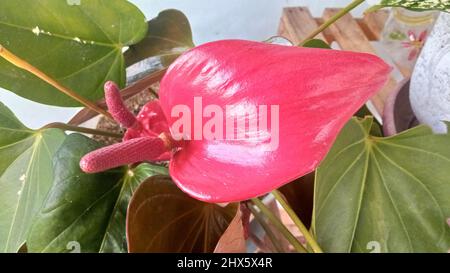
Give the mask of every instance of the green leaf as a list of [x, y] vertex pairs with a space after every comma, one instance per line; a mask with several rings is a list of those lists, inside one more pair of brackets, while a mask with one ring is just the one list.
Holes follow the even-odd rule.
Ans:
[[428, 127], [420, 126], [395, 136], [387, 138], [371, 136], [370, 132], [376, 125], [370, 117], [362, 120], [354, 118], [345, 127], [328, 155], [317, 171], [313, 228], [319, 242], [326, 252], [368, 252], [374, 247], [383, 252], [447, 252], [450, 248], [450, 229], [446, 222], [450, 215], [450, 149], [450, 135], [434, 135]]
[[309, 40], [302, 45], [302, 47], [313, 48], [331, 49], [331, 48], [327, 43], [320, 39], [312, 39], [310, 40]]
[[434, 10], [438, 10], [446, 12], [450, 12], [450, 2], [447, 0], [381, 0], [379, 4], [374, 6], [375, 8], [384, 7], [401, 7], [416, 11]]
[[127, 171], [123, 179], [121, 190], [112, 213], [100, 248], [100, 252], [114, 253], [121, 252], [127, 252], [126, 229], [126, 216], [128, 205], [133, 194], [139, 185], [149, 177], [160, 174], [169, 174], [166, 168], [144, 163], [131, 170]]
[[192, 32], [191, 27], [187, 18], [182, 12], [174, 9], [169, 9], [159, 13], [157, 17], [148, 22], [148, 31], [146, 37], [139, 43], [130, 47], [125, 53], [125, 58], [127, 65], [131, 65], [148, 58], [153, 57], [160, 59], [161, 63], [166, 66], [176, 59], [180, 54], [194, 46], [194, 42], [192, 40]]
[[0, 252], [17, 252], [20, 248], [24, 244], [34, 217], [38, 212], [51, 186], [53, 179], [52, 159], [54, 154], [63, 141], [65, 136], [61, 130], [53, 129], [38, 131], [34, 131], [25, 127], [6, 106], [0, 103], [0, 226]]
[[126, 252], [125, 221], [126, 210], [130, 196], [141, 181], [156, 173], [166, 173], [165, 168], [152, 166], [148, 164], [143, 164], [132, 170], [117, 169], [97, 174], [84, 174], [79, 167], [79, 161], [85, 154], [100, 147], [98, 143], [88, 138], [78, 134], [71, 134], [55, 156], [55, 181], [47, 199], [32, 228], [27, 244], [29, 252], [69, 252], [71, 245], [78, 244], [81, 252]]
[[[80, 5], [69, 5], [67, 1], [57, 0], [20, 0], [1, 0], [0, 5], [0, 44], [18, 56], [24, 59], [54, 79], [86, 98], [95, 101], [103, 97], [103, 85], [106, 80], [113, 80], [123, 86], [125, 82], [125, 64], [122, 52], [122, 48], [139, 42], [145, 35], [147, 28], [144, 15], [135, 6], [124, 0], [98, 0], [80, 1]], [[61, 106], [80, 106], [80, 104], [34, 76], [16, 67], [0, 58], [0, 86], [28, 99], [42, 103]]]
[[167, 66], [173, 61], [182, 53], [190, 48], [194, 47], [191, 28], [187, 17], [180, 11], [173, 9], [163, 11], [155, 18], [148, 22], [148, 32], [144, 40], [132, 46], [125, 52], [125, 58], [127, 65], [131, 65], [147, 58], [154, 57], [159, 58], [163, 66]]
[[82, 252], [97, 252], [100, 246], [102, 237], [106, 229], [109, 218], [120, 190], [120, 181], [122, 172], [118, 170], [93, 175], [83, 174], [79, 167], [79, 159], [88, 152], [97, 149], [100, 145], [87, 137], [77, 134], [71, 134], [65, 141], [55, 156], [54, 163], [55, 181], [33, 226], [27, 241], [28, 252], [64, 252], [69, 250], [66, 246], [76, 243], [80, 245]]
[[366, 105], [362, 106], [354, 115], [356, 117], [362, 118], [363, 119], [367, 116], [372, 116], [372, 114]]
[[[363, 119], [367, 117], [372, 117], [372, 114], [366, 105], [363, 105], [354, 115], [354, 117], [357, 117]], [[383, 136], [381, 125], [375, 118], [373, 121], [373, 122], [377, 124], [374, 126], [372, 126], [371, 133], [373, 136], [379, 136], [379, 137]]]
[[127, 218], [127, 233], [129, 252], [175, 252], [179, 253], [192, 252], [196, 253], [203, 252], [213, 252], [219, 240], [236, 214], [239, 204], [231, 204], [223, 208], [215, 204], [204, 203], [190, 197], [180, 190], [168, 176], [154, 176], [141, 184], [133, 196], [129, 206]]

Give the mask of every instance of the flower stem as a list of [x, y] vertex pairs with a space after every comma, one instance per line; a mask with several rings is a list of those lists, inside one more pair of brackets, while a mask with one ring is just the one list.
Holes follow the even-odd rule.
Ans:
[[29, 72], [47, 83], [63, 93], [96, 112], [105, 116], [112, 119], [111, 115], [105, 110], [100, 107], [94, 103], [81, 96], [72, 90], [66, 87], [59, 83], [43, 72], [26, 61], [17, 56], [11, 52], [1, 45], [0, 46], [0, 56], [12, 64], [20, 68]]
[[280, 192], [276, 190], [272, 192], [272, 193], [280, 204], [288, 214], [305, 238], [308, 244], [313, 250], [316, 253], [323, 253], [322, 249], [320, 247], [317, 242], [313, 237], [297, 215], [285, 200], [282, 196]]
[[331, 25], [338, 20], [357, 7], [365, 1], [366, 0], [353, 0], [349, 5], [342, 9], [336, 14], [320, 26], [304, 39], [300, 44], [300, 46], [304, 45], [309, 40], [313, 39], [319, 34], [326, 29]]
[[115, 133], [100, 130], [88, 128], [69, 125], [64, 123], [60, 123], [56, 122], [57, 123], [52, 123], [45, 126], [40, 129], [40, 130], [51, 129], [51, 128], [60, 129], [66, 131], [77, 132], [96, 135], [107, 136], [105, 137], [121, 138], [124, 136], [123, 135]]
[[271, 229], [265, 221], [263, 217], [251, 204], [247, 203], [248, 208], [252, 213], [257, 221], [261, 226], [264, 230], [267, 236], [270, 240], [276, 251], [280, 253], [283, 252], [283, 249], [279, 242], [273, 233]]
[[[148, 86], [160, 81], [166, 73], [167, 67], [158, 71], [152, 73], [148, 75], [134, 83], [128, 86], [121, 91], [121, 95], [124, 100], [126, 100], [143, 91], [148, 89]], [[98, 115], [89, 108], [84, 108], [73, 117], [69, 122], [70, 125], [78, 125]], [[103, 108], [107, 107], [105, 99], [104, 98], [96, 102], [96, 104]], [[158, 98], [158, 94], [150, 88], [152, 94], [155, 95], [155, 98]]]
[[271, 210], [264, 205], [262, 201], [257, 198], [250, 199], [255, 205], [269, 220], [277, 229], [292, 245], [296, 251], [302, 253], [306, 253], [307, 251], [305, 248], [295, 237], [275, 215]]

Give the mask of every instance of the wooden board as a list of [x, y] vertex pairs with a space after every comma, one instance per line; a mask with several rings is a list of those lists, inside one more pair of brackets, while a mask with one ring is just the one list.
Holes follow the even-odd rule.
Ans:
[[[338, 43], [339, 47], [344, 50], [376, 54], [376, 50], [372, 46], [371, 41], [375, 41], [380, 39], [383, 28], [389, 14], [385, 11], [379, 11], [370, 13], [363, 18], [357, 19], [353, 18], [349, 13], [336, 22], [320, 35], [315, 38], [326, 40], [329, 44], [334, 41]], [[325, 9], [322, 18], [314, 18], [306, 7], [284, 8], [280, 22], [279, 35], [287, 38], [296, 44], [300, 44], [302, 40], [322, 23], [330, 18], [337, 13], [341, 9], [329, 8]], [[397, 83], [392, 76], [383, 89], [374, 96], [371, 100], [379, 114], [383, 114], [384, 105], [387, 98], [391, 91], [396, 88]], [[403, 68], [399, 67], [399, 70], [406, 76], [411, 73]]]
[[384, 10], [379, 10], [381, 11], [378, 11], [366, 14], [363, 19], [358, 19], [358, 22], [362, 27], [365, 31], [366, 35], [372, 40], [380, 40], [382, 31], [387, 20], [389, 16], [389, 12]]
[[[280, 28], [279, 35], [283, 36], [287, 38], [295, 44], [299, 44], [302, 40], [305, 37], [309, 34], [319, 26], [310, 13], [309, 9], [302, 7], [295, 7], [291, 8], [283, 8], [283, 14], [280, 21]], [[317, 38], [324, 39], [323, 35], [320, 34]]]

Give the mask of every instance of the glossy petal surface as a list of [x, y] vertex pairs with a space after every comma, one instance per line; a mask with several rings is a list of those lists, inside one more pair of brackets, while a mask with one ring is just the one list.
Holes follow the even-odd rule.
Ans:
[[[199, 134], [198, 128], [193, 127], [190, 135], [193, 140], [185, 142], [184, 146], [173, 156], [170, 165], [171, 176], [181, 189], [197, 199], [209, 202], [229, 202], [243, 200], [264, 194], [314, 170], [329, 150], [338, 133], [354, 113], [386, 83], [390, 69], [379, 57], [366, 54], [329, 50], [292, 47], [237, 40], [229, 40], [210, 43], [196, 48], [184, 54], [172, 65], [161, 83], [160, 96], [161, 106], [171, 128], [179, 116], [171, 117], [172, 108], [177, 105], [186, 105], [191, 111], [191, 119], [194, 125], [194, 97], [201, 98], [204, 110], [207, 105], [216, 105], [223, 109], [224, 115], [222, 119], [224, 132], [226, 120], [237, 117], [232, 123], [237, 127], [239, 121], [244, 120], [247, 125], [261, 117], [256, 110], [262, 105], [268, 106], [267, 128], [246, 126], [245, 138], [237, 139], [195, 140], [195, 134]], [[276, 117], [276, 111], [271, 112], [271, 106], [279, 106], [279, 128], [271, 122], [272, 116]], [[202, 117], [200, 128], [212, 118]], [[277, 135], [279, 140], [278, 148], [270, 143], [275, 141]]]
[[158, 100], [154, 100], [146, 104], [141, 110], [137, 117], [136, 116], [137, 124], [133, 128], [129, 128], [126, 132], [124, 137], [124, 141], [136, 138], [143, 137], [155, 137], [163, 133], [169, 133], [169, 128], [167, 122]]

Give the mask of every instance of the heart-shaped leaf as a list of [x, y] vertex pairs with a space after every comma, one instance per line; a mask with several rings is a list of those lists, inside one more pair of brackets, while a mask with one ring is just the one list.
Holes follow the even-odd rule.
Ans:
[[450, 135], [434, 135], [428, 127], [421, 126], [392, 137], [384, 138], [371, 135], [372, 126], [377, 126], [370, 117], [362, 120], [354, 118], [350, 121], [342, 131], [330, 152], [317, 171], [316, 183], [313, 227], [319, 243], [326, 252], [366, 252], [375, 248], [382, 252], [447, 252], [450, 248], [450, 229], [446, 222], [450, 215], [450, 149]]
[[88, 138], [78, 134], [73, 134], [67, 137], [54, 159], [55, 182], [43, 207], [36, 219], [27, 242], [28, 250], [32, 252], [68, 252], [72, 244], [78, 244], [80, 252], [126, 252], [125, 219], [126, 210], [130, 196], [140, 182], [155, 173], [165, 173], [164, 169], [145, 164], [139, 166], [134, 169], [124, 171], [119, 169], [94, 175], [89, 175], [82, 172], [79, 167], [80, 158], [86, 153], [99, 147], [98, 143]]
[[[132, 66], [126, 71], [133, 75], [128, 75], [128, 87], [121, 91], [124, 100], [146, 89], [155, 82], [160, 81], [165, 72], [168, 65], [185, 50], [194, 46], [192, 39], [192, 34], [189, 22], [182, 12], [175, 10], [167, 10], [162, 12], [155, 18], [148, 22], [149, 28], [146, 38], [137, 44], [130, 47], [124, 54], [126, 64]], [[76, 115], [70, 122], [72, 124], [80, 124], [97, 115], [97, 113], [86, 107]], [[102, 99], [96, 103], [103, 108], [106, 107], [104, 99]], [[152, 60], [142, 62], [136, 65], [131, 65], [151, 57]], [[152, 71], [156, 69], [162, 69], [153, 73]]]
[[446, 0], [434, 0], [430, 1], [418, 0], [380, 0], [379, 4], [375, 5], [376, 8], [387, 7], [401, 7], [417, 11], [432, 10], [438, 10], [448, 12], [450, 12], [450, 2]]
[[[106, 80], [113, 80], [123, 86], [125, 82], [125, 64], [122, 52], [122, 48], [139, 42], [145, 35], [147, 28], [144, 15], [133, 5], [127, 1], [121, 0], [98, 0], [80, 1], [78, 5], [70, 5], [67, 1], [55, 0], [23, 0], [19, 1], [11, 0], [0, 1], [0, 43], [9, 50], [38, 68], [51, 77], [86, 98], [95, 101], [103, 97], [103, 85]], [[28, 99], [42, 103], [63, 106], [80, 106], [77, 102], [63, 94], [31, 74], [19, 69], [2, 59], [0, 63], [0, 86]]]
[[128, 209], [127, 220], [127, 235], [130, 252], [213, 252], [219, 240], [237, 213], [238, 204], [231, 204], [223, 208], [215, 204], [203, 203], [188, 196], [179, 189], [168, 176], [154, 176], [141, 184], [133, 196]]
[[145, 38], [140, 42], [131, 46], [125, 53], [125, 59], [128, 66], [150, 57], [154, 57], [159, 58], [163, 66], [168, 66], [175, 58], [188, 49], [194, 47], [191, 28], [187, 17], [180, 11], [173, 9], [163, 11], [155, 18], [148, 22], [148, 32]]
[[25, 127], [6, 106], [0, 103], [0, 226], [0, 252], [17, 252], [25, 241], [34, 217], [38, 212], [52, 184], [53, 178], [52, 159], [54, 154], [65, 138], [65, 134], [61, 130], [51, 129], [39, 131], [34, 131]]
[[122, 179], [123, 180], [120, 193], [111, 216], [100, 248], [100, 252], [114, 253], [121, 252], [127, 252], [126, 229], [126, 216], [128, 205], [133, 194], [141, 183], [150, 177], [156, 175], [166, 174], [169, 172], [166, 168], [144, 163], [135, 168], [128, 170]]

